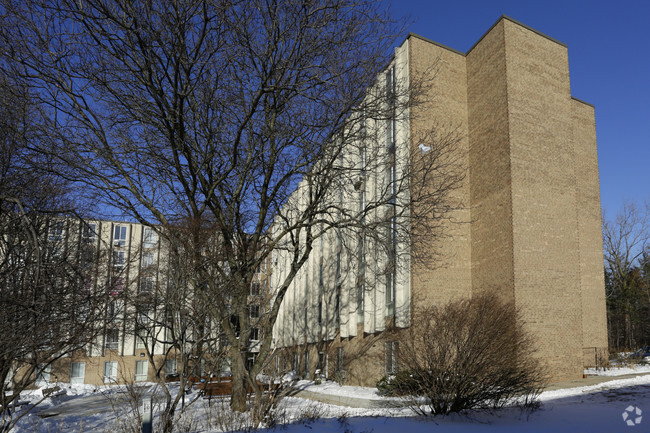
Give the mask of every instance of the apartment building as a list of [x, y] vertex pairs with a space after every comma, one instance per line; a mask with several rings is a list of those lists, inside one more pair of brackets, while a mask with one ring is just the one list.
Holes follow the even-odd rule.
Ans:
[[[518, 306], [553, 379], [580, 378], [585, 365], [594, 364], [594, 355], [607, 352], [607, 339], [598, 170], [594, 107], [571, 96], [567, 46], [506, 16], [500, 18], [466, 54], [411, 33], [395, 51], [394, 57], [375, 85], [389, 93], [398, 85], [407, 88], [410, 79], [434, 73], [423, 104], [412, 107], [406, 116], [378, 120], [367, 127], [383, 134], [383, 155], [399, 162], [426, 151], [428, 143], [419, 139], [434, 125], [446, 125], [459, 135], [454, 157], [464, 175], [460, 188], [453, 190], [453, 198], [461, 204], [444, 228], [446, 236], [437, 244], [435, 267], [410, 260], [410, 247], [396, 238], [390, 240], [392, 252], [381, 252], [370, 240], [358, 239], [354, 248], [341, 248], [342, 238], [334, 231], [318, 240], [312, 253], [288, 289], [273, 331], [273, 347], [288, 354], [276, 366], [278, 370], [291, 369], [308, 378], [319, 372], [350, 384], [374, 385], [379, 378], [398, 369], [395, 353], [399, 350], [399, 329], [410, 327], [412, 311], [421, 303], [441, 304], [484, 291], [494, 292]], [[149, 347], [166, 376], [177, 372], [177, 361], [164, 342], [172, 321], [161, 302], [152, 302], [149, 310], [143, 311], [133, 299], [145, 299], [170, 283], [170, 253], [154, 229], [139, 224], [113, 221], [91, 221], [81, 226], [66, 221], [51, 226], [49, 235], [93, 247], [96, 252], [93, 285], [102, 284], [111, 292], [102, 336], [84, 350], [56, 362], [41, 380], [96, 384], [153, 380], [155, 374], [144, 350]], [[387, 186], [405, 167], [395, 163], [344, 192], [351, 205], [371, 200], [379, 185]], [[264, 280], [270, 275], [271, 293], [288, 271], [286, 251], [274, 251], [269, 270], [262, 273], [251, 289], [251, 301], [266, 291]], [[262, 316], [265, 305], [258, 302], [250, 310], [252, 320]], [[395, 200], [408, 200], [408, 191], [399, 191]], [[196, 373], [207, 373], [198, 361]], [[394, 215], [390, 224], [398, 224], [401, 216]]]
[[[158, 286], [167, 283], [167, 264], [163, 257], [164, 248], [155, 230], [140, 224], [111, 221], [82, 221], [69, 219], [51, 220], [48, 230], [48, 241], [61, 245], [61, 249], [82, 251], [84, 256], [80, 257], [87, 265], [86, 285], [90, 288], [107, 291], [107, 297], [101, 335], [83, 350], [61, 359], [53, 364], [39, 380], [40, 382], [61, 381], [96, 385], [123, 382], [127, 380], [144, 381], [153, 378], [145, 352], [146, 336], [139, 338], [135, 318], [136, 310], [133, 301], [153, 294]], [[165, 371], [170, 374], [175, 373], [174, 359], [166, 360], [164, 344], [152, 347], [161, 362], [166, 362]], [[165, 314], [158, 309], [150, 311], [152, 323], [156, 314]], [[155, 333], [164, 333], [165, 329], [159, 326]]]
[[[428, 148], [416, 138], [433, 124], [450, 126], [459, 134], [456, 158], [465, 178], [453, 195], [463, 206], [453, 212], [452, 221], [446, 224], [446, 236], [436, 249], [438, 266], [423, 266], [409, 260], [408, 245], [396, 242], [394, 256], [378, 254], [360, 238], [358, 251], [365, 251], [361, 262], [339, 244], [335, 233], [317, 241], [314, 251], [288, 290], [273, 333], [275, 347], [292, 349], [291, 367], [308, 378], [317, 370], [351, 384], [372, 385], [383, 375], [395, 372], [399, 337], [384, 332], [389, 328], [403, 329], [410, 325], [411, 311], [420, 303], [441, 304], [488, 290], [516, 304], [535, 340], [541, 357], [553, 380], [582, 378], [584, 365], [594, 364], [594, 355], [607, 352], [607, 338], [598, 167], [593, 106], [571, 96], [567, 46], [504, 15], [465, 53], [453, 49], [411, 33], [395, 51], [393, 59], [376, 84], [387, 89], [423, 74], [436, 74], [426, 96], [427, 103], [412, 108], [405, 119], [386, 119], [374, 128], [385, 132], [391, 154], [412, 156]], [[288, 259], [279, 252], [273, 260], [272, 287], [284, 279]], [[351, 194], [352, 202], [365, 200], [365, 194], [372, 194], [373, 182], [367, 182]], [[375, 175], [375, 182], [391, 183], [389, 178], [400, 166]], [[390, 260], [399, 260], [386, 272]]]
[[[191, 285], [179, 280], [178, 268], [182, 265], [155, 228], [136, 223], [113, 221], [85, 221], [62, 219], [52, 221], [48, 228], [48, 241], [62, 250], [83, 252], [87, 257], [78, 257], [88, 263], [87, 286], [106, 293], [108, 298], [102, 325], [101, 335], [82, 350], [56, 361], [37, 380], [38, 385], [53, 381], [99, 385], [116, 383], [154, 381], [157, 375], [172, 377], [180, 372], [180, 353], [173, 347], [183, 344], [186, 354], [191, 352], [192, 365], [186, 368], [185, 374], [229, 374], [229, 364], [224, 348], [228, 343], [208, 314], [203, 314]], [[251, 286], [249, 299], [251, 322], [259, 320], [265, 308], [261, 300], [266, 292], [264, 276], [259, 272]], [[253, 358], [258, 350], [256, 341], [252, 341], [249, 357]], [[254, 327], [252, 340], [259, 340], [260, 334]], [[201, 342], [200, 357], [194, 350]]]

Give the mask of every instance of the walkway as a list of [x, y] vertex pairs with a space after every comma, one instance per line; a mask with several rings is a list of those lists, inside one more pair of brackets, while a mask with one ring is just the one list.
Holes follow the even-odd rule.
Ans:
[[[334, 405], [358, 408], [378, 409], [383, 408], [400, 407], [406, 405], [400, 398], [379, 398], [375, 399], [340, 395], [336, 395], [304, 390], [298, 390], [290, 396], [299, 397]], [[585, 378], [549, 384], [544, 391], [563, 389], [568, 389], [596, 385], [616, 380], [636, 377], [650, 374], [650, 372], [646, 373], [641, 373], [616, 376], [588, 376]]]

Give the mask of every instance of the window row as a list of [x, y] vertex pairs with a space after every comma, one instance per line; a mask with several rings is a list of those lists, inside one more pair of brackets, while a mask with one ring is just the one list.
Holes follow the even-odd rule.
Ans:
[[[65, 221], [50, 221], [48, 229], [48, 241], [53, 242], [62, 242], [66, 229], [66, 225]], [[112, 230], [112, 245], [120, 247], [126, 246], [127, 242], [128, 225], [116, 224]], [[85, 243], [93, 243], [97, 238], [97, 224], [83, 222], [81, 229], [81, 240]], [[158, 242], [158, 233], [151, 227], [144, 227], [142, 234], [142, 244], [144, 248], [155, 248]]]
[[[103, 379], [104, 383], [116, 383], [118, 380], [118, 361], [106, 361], [104, 364], [104, 375]], [[134, 379], [137, 382], [143, 382], [148, 380], [148, 370], [149, 360], [135, 360]], [[82, 383], [84, 379], [85, 363], [83, 362], [73, 362], [71, 370], [71, 383]], [[177, 374], [177, 359], [165, 359], [164, 370], [165, 376], [168, 376]], [[73, 382], [73, 377], [75, 381]]]

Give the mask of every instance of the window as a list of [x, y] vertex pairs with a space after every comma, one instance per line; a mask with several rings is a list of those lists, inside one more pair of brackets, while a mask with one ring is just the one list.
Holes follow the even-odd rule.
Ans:
[[318, 357], [318, 367], [317, 367], [321, 374], [326, 378], [328, 377], [328, 354], [327, 354], [323, 352], [319, 352]]
[[359, 241], [359, 256], [358, 260], [359, 264], [359, 268], [357, 284], [357, 323], [364, 323], [365, 297], [365, 283], [366, 273], [365, 242], [365, 238], [363, 234]]
[[395, 274], [394, 270], [390, 269], [386, 275], [386, 316], [390, 316], [394, 315], [395, 305]]
[[260, 312], [260, 306], [258, 305], [250, 305], [249, 308], [249, 314], [250, 318], [259, 318]]
[[116, 296], [123, 291], [123, 278], [121, 277], [112, 277], [110, 286], [109, 290], [109, 294], [112, 296]]
[[148, 251], [143, 253], [142, 258], [142, 268], [147, 268], [153, 265], [154, 261], [154, 254], [152, 251]]
[[80, 264], [86, 268], [86, 269], [90, 269], [95, 261], [96, 253], [94, 246], [89, 244], [83, 245], [80, 249]]
[[89, 224], [83, 224], [82, 233], [82, 241], [85, 243], [92, 243], [95, 241], [96, 237], [96, 224], [92, 223], [87, 223]]
[[124, 267], [125, 263], [125, 252], [123, 251], [113, 251], [113, 266], [120, 269]]
[[386, 375], [394, 375], [398, 373], [398, 363], [397, 359], [398, 351], [398, 347], [399, 343], [396, 341], [392, 342], [385, 342], [385, 358]]
[[145, 304], [143, 304], [138, 306], [138, 310], [136, 320], [138, 324], [146, 324], [150, 323], [151, 319], [149, 306]]
[[112, 300], [108, 303], [107, 308], [107, 320], [111, 320], [115, 319], [117, 315], [121, 312], [121, 306], [119, 302], [120, 301]]
[[357, 287], [357, 323], [364, 323], [365, 303], [365, 286], [363, 276], [360, 277], [361, 280]]
[[259, 329], [254, 327], [252, 328], [251, 329], [250, 340], [259, 340]]
[[257, 357], [257, 354], [255, 353], [250, 353], [250, 351], [247, 355], [246, 363], [246, 367], [249, 371], [251, 369], [255, 362]]
[[108, 361], [104, 363], [104, 383], [113, 383], [117, 382], [117, 377], [118, 365], [117, 361]]
[[389, 172], [390, 192], [390, 197], [389, 202], [394, 208], [396, 204], [397, 186], [397, 180], [396, 165], [394, 161], [391, 164]]
[[393, 66], [386, 73], [386, 93], [390, 110], [391, 110], [390, 116], [386, 124], [387, 145], [390, 153], [394, 153], [395, 149], [395, 132], [396, 126], [395, 111], [395, 70]]
[[165, 376], [174, 375], [177, 373], [177, 360], [175, 359], [168, 359], [166, 360], [165, 361]]
[[386, 315], [390, 316], [394, 314], [395, 306], [395, 267], [397, 235], [396, 205], [397, 185], [397, 178], [395, 158], [396, 140], [395, 97], [395, 68], [391, 67], [386, 74], [386, 81], [388, 100], [392, 112], [387, 123], [387, 139], [390, 162], [387, 175], [389, 181], [391, 213], [387, 230], [387, 238], [386, 240], [389, 251], [388, 256], [388, 265], [386, 275]]
[[105, 345], [106, 349], [116, 349], [118, 348], [119, 340], [119, 330], [117, 329], [112, 328], [106, 330], [106, 343]]
[[85, 362], [71, 362], [70, 384], [83, 384], [85, 381]]
[[145, 328], [139, 328], [136, 332], [135, 341], [136, 339], [136, 349], [144, 349], [146, 344], [147, 338], [147, 332]]
[[143, 233], [143, 246], [146, 248], [151, 248], [155, 247], [158, 241], [158, 236], [154, 229], [150, 227], [145, 227]]
[[396, 228], [396, 217], [393, 215], [387, 228], [388, 233], [387, 240], [389, 249], [388, 252], [388, 262], [386, 268], [386, 287], [385, 291], [386, 301], [386, 316], [393, 316], [395, 311], [396, 287], [396, 256], [397, 252], [396, 247], [397, 243]]
[[361, 223], [365, 225], [365, 219], [367, 202], [366, 185], [366, 177], [367, 155], [367, 151], [365, 145], [361, 151], [361, 178], [358, 184], [359, 194], [359, 211], [361, 214]]
[[341, 372], [344, 371], [344, 351], [343, 347], [339, 347], [337, 350], [337, 358], [336, 362], [337, 372]]
[[63, 238], [63, 233], [64, 225], [63, 221], [55, 221], [50, 224], [48, 235], [48, 240], [51, 242], [61, 242]]
[[153, 291], [153, 287], [154, 283], [152, 278], [150, 277], [143, 277], [140, 282], [140, 289], [139, 293], [141, 294], [146, 293], [150, 293]]
[[340, 249], [341, 247], [341, 242], [339, 238], [337, 250], [338, 249], [340, 251], [337, 251], [336, 258], [336, 269], [335, 273], [336, 281], [338, 282], [341, 277], [341, 272], [342, 258]]
[[63, 248], [63, 230], [64, 226], [62, 221], [55, 221], [50, 224], [48, 231], [48, 240], [47, 251], [49, 255], [50, 259], [60, 259]]
[[335, 317], [335, 327], [338, 328], [340, 327], [340, 320], [341, 298], [341, 286], [339, 283], [336, 287], [335, 302], [335, 309], [334, 313]]
[[[319, 266], [319, 285], [318, 290], [319, 294], [319, 298], [322, 296], [323, 292], [323, 265], [322, 260]], [[324, 306], [322, 301], [320, 300], [319, 299], [318, 318], [318, 323], [319, 327], [322, 327], [323, 321], [323, 310]], [[322, 249], [321, 251], [321, 257], [322, 255]]]
[[126, 244], [127, 231], [127, 227], [122, 225], [116, 225], [115, 227], [114, 225], [113, 241], [113, 245], [116, 246], [125, 246]]
[[135, 381], [138, 382], [142, 382], [147, 380], [148, 374], [148, 361], [144, 360], [136, 360], [135, 369]]
[[261, 288], [261, 283], [259, 282], [252, 282], [251, 284], [250, 291], [250, 295], [252, 296], [256, 296], [260, 294]]

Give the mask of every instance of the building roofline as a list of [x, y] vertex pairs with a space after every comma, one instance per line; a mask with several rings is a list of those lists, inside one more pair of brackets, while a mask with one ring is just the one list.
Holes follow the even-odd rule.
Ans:
[[463, 53], [463, 52], [447, 46], [415, 33], [411, 32], [407, 35], [405, 39], [412, 37], [415, 37], [427, 42], [461, 55], [466, 56], [489, 34], [496, 25], [503, 20], [507, 20], [539, 35], [549, 40], [566, 48], [568, 48], [567, 44], [559, 41], [539, 31], [516, 20], [504, 14], [478, 39], [467, 52]]
[[559, 41], [531, 27], [504, 14], [487, 30], [471, 48], [467, 51], [466, 55], [470, 53], [486, 36], [491, 30], [503, 20], [507, 20], [539, 35], [549, 40], [566, 48], [568, 48], [567, 44]]
[[578, 102], [589, 106], [595, 109], [595, 105], [593, 104], [580, 99], [573, 96], [571, 96], [571, 100], [572, 99]]
[[424, 41], [432, 44], [460, 55], [465, 56], [466, 54], [461, 51], [455, 49], [427, 38], [418, 34], [411, 32], [407, 35], [406, 39], [413, 37], [420, 39]]

